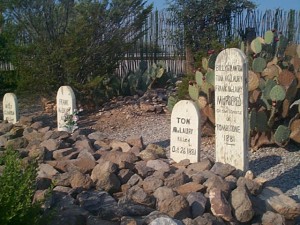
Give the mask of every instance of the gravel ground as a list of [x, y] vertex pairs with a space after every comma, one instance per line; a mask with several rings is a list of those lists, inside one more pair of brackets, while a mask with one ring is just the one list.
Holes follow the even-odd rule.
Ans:
[[[267, 147], [263, 147], [254, 152], [249, 151], [249, 169], [256, 175], [254, 176], [262, 177], [268, 180], [267, 185], [278, 187], [285, 193], [300, 203], [300, 145], [290, 144], [285, 149], [277, 146]], [[93, 128], [100, 130], [107, 136], [114, 139], [123, 140], [132, 135], [142, 135], [145, 144], [154, 143], [158, 144], [164, 147], [169, 151], [170, 139], [170, 114], [157, 114], [145, 113], [141, 115], [129, 116], [128, 120], [123, 124], [118, 124], [116, 119], [122, 117], [115, 112], [106, 114], [108, 112], [98, 114], [100, 118]], [[201, 143], [201, 150], [200, 157], [205, 158], [207, 157], [214, 161], [214, 153], [215, 147], [214, 142], [214, 137], [203, 137]], [[120, 113], [128, 116], [128, 111], [124, 111], [120, 110]]]

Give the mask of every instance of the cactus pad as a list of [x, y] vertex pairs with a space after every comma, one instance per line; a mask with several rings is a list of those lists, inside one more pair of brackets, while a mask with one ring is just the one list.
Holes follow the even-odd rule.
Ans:
[[287, 56], [296, 57], [297, 55], [297, 44], [289, 44], [285, 50], [285, 55]]
[[262, 76], [265, 77], [267, 78], [265, 79], [273, 79], [274, 77], [278, 77], [279, 73], [279, 70], [277, 66], [273, 64], [274, 65], [270, 65], [265, 68], [262, 73]]
[[261, 57], [257, 57], [259, 58], [255, 58], [252, 63], [252, 70], [255, 72], [263, 72], [263, 71], [266, 67], [267, 64], [265, 59]]
[[205, 75], [206, 79], [207, 82], [213, 86], [214, 86], [215, 82], [215, 74], [214, 70], [212, 70], [208, 71]]
[[270, 93], [272, 89], [276, 84], [277, 83], [273, 80], [267, 80], [265, 84], [265, 86], [263, 90], [263, 96], [264, 96], [266, 100], [270, 100]]
[[207, 71], [208, 67], [208, 59], [205, 57], [203, 57], [202, 60], [202, 66], [205, 71]]
[[300, 58], [296, 57], [293, 57], [290, 62], [293, 66], [294, 67], [294, 71], [299, 71], [300, 67]]
[[278, 79], [278, 83], [287, 89], [291, 84], [295, 78], [295, 75], [290, 71], [286, 69], [285, 69], [279, 74]]
[[291, 132], [289, 128], [283, 125], [279, 125], [276, 130], [274, 134], [274, 139], [275, 143], [279, 145], [280, 146], [284, 146], [288, 143], [290, 134]]
[[256, 89], [257, 88], [258, 88], [260, 80], [259, 75], [254, 72], [250, 70], [249, 69], [248, 76], [248, 91], [252, 91]]
[[199, 87], [202, 85], [203, 81], [203, 75], [200, 71], [196, 71], [195, 75], [195, 79]]
[[276, 85], [271, 89], [270, 93], [270, 97], [272, 101], [282, 101], [284, 100], [286, 96], [286, 92], [284, 88], [280, 85]]
[[273, 42], [274, 38], [274, 33], [270, 30], [268, 31], [266, 31], [264, 37], [265, 43], [267, 44], [271, 44]]
[[251, 43], [251, 45], [250, 46], [252, 51], [256, 54], [260, 53], [262, 49], [262, 45], [261, 40], [260, 38], [255, 38]]
[[199, 97], [199, 87], [196, 83], [191, 85], [189, 85], [189, 94], [192, 100], [197, 101]]
[[255, 126], [258, 132], [266, 132], [268, 129], [268, 119], [266, 113], [263, 111], [259, 111], [258, 113], [257, 111], [256, 118], [256, 124]]
[[157, 70], [156, 77], [157, 78], [161, 78], [163, 75], [165, 70], [163, 69], [165, 68], [160, 68]]

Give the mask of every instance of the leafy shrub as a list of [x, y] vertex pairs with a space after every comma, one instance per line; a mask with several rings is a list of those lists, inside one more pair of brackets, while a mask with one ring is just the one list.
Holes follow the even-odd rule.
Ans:
[[5, 167], [3, 172], [0, 178], [0, 225], [16, 225], [20, 224], [25, 225], [32, 225], [41, 224], [42, 218], [40, 211], [40, 204], [36, 203], [33, 204], [32, 202], [35, 189], [35, 183], [37, 167], [37, 163], [31, 163], [26, 166], [23, 165], [22, 162], [18, 156], [18, 153], [14, 151], [10, 146], [6, 151], [1, 161], [4, 163]]

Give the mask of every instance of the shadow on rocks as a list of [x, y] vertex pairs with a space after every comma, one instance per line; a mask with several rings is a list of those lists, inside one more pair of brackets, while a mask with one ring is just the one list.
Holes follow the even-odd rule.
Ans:
[[170, 139], [167, 139], [167, 140], [155, 142], [154, 144], [158, 145], [164, 148], [168, 147], [170, 144]]
[[293, 199], [299, 202], [300, 202], [300, 163], [299, 161], [298, 165], [292, 168], [273, 179], [267, 182], [266, 185], [271, 186], [273, 186], [279, 188], [284, 192], [285, 192], [298, 186], [298, 192], [297, 190], [298, 195], [295, 195], [291, 196]]
[[282, 158], [280, 156], [276, 156], [272, 155], [273, 156], [267, 156], [253, 160], [252, 159], [249, 163], [249, 169], [257, 176], [267, 170], [277, 165], [278, 164], [280, 164]]

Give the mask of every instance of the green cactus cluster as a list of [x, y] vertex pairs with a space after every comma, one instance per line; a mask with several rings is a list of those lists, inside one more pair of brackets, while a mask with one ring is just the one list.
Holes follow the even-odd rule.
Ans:
[[[249, 118], [250, 140], [251, 146], [255, 149], [266, 144], [276, 144], [280, 146], [284, 146], [288, 143], [290, 139], [300, 143], [300, 112], [300, 100], [294, 101], [300, 97], [299, 91], [300, 85], [300, 45], [288, 43], [287, 38], [275, 30], [265, 32], [264, 37], [258, 37], [247, 43], [241, 43], [241, 48], [245, 53], [248, 58], [249, 66], [248, 88], [249, 96]], [[194, 81], [190, 81], [188, 89], [191, 99], [197, 102], [204, 115], [214, 124], [214, 79], [215, 81], [214, 67], [217, 54], [213, 53], [207, 58], [202, 58], [202, 67], [196, 72]], [[294, 110], [294, 105], [298, 105], [298, 110]]]
[[138, 91], [136, 90], [146, 91], [147, 89], [151, 89], [154, 84], [166, 74], [166, 67], [164, 63], [165, 62], [160, 61], [156, 63], [153, 63], [149, 68], [146, 61], [141, 61], [139, 65], [139, 69], [134, 72], [130, 72], [127, 76], [126, 75], [122, 81], [122, 86], [125, 88], [129, 89], [130, 94], [134, 94]]
[[[245, 54], [247, 55], [250, 69], [249, 74], [252, 73], [249, 85], [251, 89], [249, 87], [249, 96], [252, 100], [249, 101], [250, 133], [251, 144], [254, 149], [266, 144], [276, 144], [280, 146], [284, 146], [289, 142], [292, 132], [292, 128], [289, 122], [300, 113], [290, 109], [290, 105], [299, 97], [298, 87], [300, 82], [300, 77], [296, 74], [300, 71], [295, 62], [298, 62], [299, 56], [296, 54], [298, 45], [288, 43], [287, 38], [275, 30], [265, 32], [264, 38], [260, 37], [255, 38], [251, 43], [244, 43]], [[253, 73], [257, 75], [255, 77]]]

